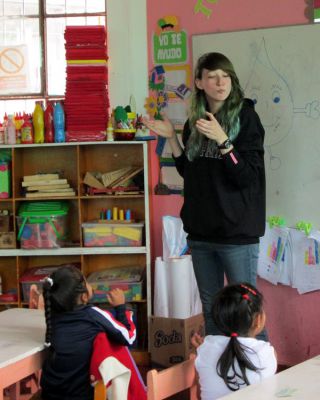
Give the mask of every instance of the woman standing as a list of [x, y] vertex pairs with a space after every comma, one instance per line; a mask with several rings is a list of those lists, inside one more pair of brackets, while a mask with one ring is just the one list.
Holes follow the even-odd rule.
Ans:
[[169, 141], [178, 172], [184, 179], [184, 202], [181, 212], [181, 217], [188, 236], [188, 244], [191, 250], [194, 268], [203, 307], [207, 335], [219, 333], [211, 317], [211, 310], [214, 295], [224, 286], [224, 273], [229, 283], [246, 281], [256, 286], [256, 279], [259, 244], [259, 237], [264, 234], [265, 224], [265, 179], [263, 142], [264, 138], [264, 130], [251, 100], [244, 98], [243, 92], [233, 66], [229, 59], [222, 54], [213, 52], [202, 55], [196, 64], [194, 87], [189, 118], [185, 124], [183, 132], [183, 149], [180, 144], [172, 124], [164, 114], [162, 120], [150, 121], [144, 118], [144, 123], [152, 130]]

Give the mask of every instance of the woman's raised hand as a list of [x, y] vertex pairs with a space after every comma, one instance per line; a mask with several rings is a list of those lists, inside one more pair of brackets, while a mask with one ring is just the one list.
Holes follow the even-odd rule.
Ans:
[[144, 125], [157, 134], [165, 138], [173, 138], [175, 134], [175, 131], [173, 125], [166, 115], [163, 113], [160, 115], [162, 116], [162, 120], [150, 120], [144, 117], [142, 120]]

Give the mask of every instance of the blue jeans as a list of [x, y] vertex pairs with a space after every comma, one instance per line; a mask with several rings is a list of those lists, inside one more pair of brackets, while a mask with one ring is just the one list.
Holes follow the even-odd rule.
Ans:
[[[229, 284], [234, 283], [247, 282], [256, 286], [257, 269], [259, 249], [259, 244], [237, 245], [221, 244], [206, 242], [188, 240], [188, 244], [191, 251], [194, 270], [198, 286], [204, 314], [206, 335], [214, 335], [221, 334], [213, 322], [211, 310], [214, 296], [224, 285], [224, 273]], [[258, 339], [267, 340], [267, 336], [265, 330], [258, 335]]]

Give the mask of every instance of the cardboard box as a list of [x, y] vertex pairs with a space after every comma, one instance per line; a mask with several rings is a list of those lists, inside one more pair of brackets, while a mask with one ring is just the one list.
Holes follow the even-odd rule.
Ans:
[[0, 232], [10, 232], [11, 223], [10, 219], [11, 219], [10, 215], [0, 215]]
[[167, 367], [185, 360], [189, 358], [190, 353], [195, 352], [190, 340], [194, 333], [197, 332], [203, 336], [204, 334], [204, 323], [203, 314], [200, 314], [184, 319], [169, 318], [150, 316], [150, 339], [151, 361], [161, 366]]
[[0, 232], [0, 248], [3, 249], [12, 249], [16, 248], [16, 241], [15, 232]]

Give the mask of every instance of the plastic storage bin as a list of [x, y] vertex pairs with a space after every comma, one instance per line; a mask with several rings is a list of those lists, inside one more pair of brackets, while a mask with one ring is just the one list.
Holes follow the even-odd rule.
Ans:
[[32, 284], [36, 284], [39, 291], [42, 292], [42, 280], [48, 276], [58, 268], [60, 267], [58, 266], [50, 266], [46, 267], [39, 267], [33, 268], [26, 270], [22, 276], [21, 275], [20, 281], [22, 289], [23, 299], [24, 302], [29, 302], [30, 290], [30, 288]]
[[18, 239], [21, 243], [21, 248], [27, 249], [44, 248], [57, 248], [61, 247], [65, 244], [67, 229], [67, 216], [69, 208], [68, 203], [60, 201], [54, 201], [52, 202], [34, 202], [24, 203], [20, 206], [17, 217], [18, 233]]
[[72, 264], [65, 264], [50, 266], [35, 267], [26, 270], [20, 278], [21, 288], [22, 286], [23, 301], [29, 302], [30, 290], [31, 285], [35, 283], [40, 293], [42, 290], [43, 280], [50, 275], [59, 268], [65, 266], [71, 266], [71, 265], [80, 269], [80, 263], [74, 263]]
[[142, 230], [145, 223], [133, 223], [127, 224], [98, 222], [82, 223], [84, 243], [84, 247], [98, 247], [121, 246], [142, 246]]
[[91, 300], [93, 302], [108, 302], [106, 295], [109, 291], [115, 288], [119, 288], [123, 290], [125, 294], [126, 301], [138, 301], [143, 299], [143, 280], [145, 271], [145, 267], [133, 267], [120, 267], [99, 271], [93, 272], [87, 279], [93, 290], [93, 296]]

